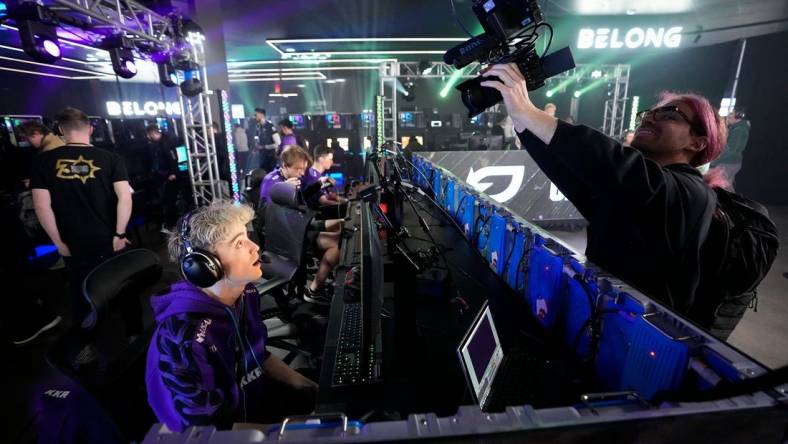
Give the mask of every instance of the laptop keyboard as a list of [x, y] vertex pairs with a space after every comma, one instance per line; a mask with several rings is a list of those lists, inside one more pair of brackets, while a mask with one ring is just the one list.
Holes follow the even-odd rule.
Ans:
[[490, 398], [490, 409], [502, 409], [508, 406], [525, 404], [538, 400], [541, 393], [540, 386], [542, 386], [549, 370], [545, 366], [543, 360], [524, 353], [513, 353], [506, 356], [504, 364], [497, 373], [493, 391]]

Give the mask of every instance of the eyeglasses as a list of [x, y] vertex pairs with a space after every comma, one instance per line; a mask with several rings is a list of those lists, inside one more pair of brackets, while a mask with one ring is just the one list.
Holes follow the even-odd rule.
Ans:
[[637, 113], [636, 118], [636, 125], [640, 125], [644, 119], [650, 118], [655, 121], [682, 122], [682, 121], [688, 124], [693, 131], [699, 134], [703, 134], [704, 130], [690, 120], [690, 118], [675, 105], [669, 105], [656, 108], [643, 110]]

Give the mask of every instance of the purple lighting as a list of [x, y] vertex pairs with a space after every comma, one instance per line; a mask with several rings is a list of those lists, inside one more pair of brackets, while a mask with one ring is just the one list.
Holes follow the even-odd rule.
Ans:
[[47, 54], [56, 59], [61, 57], [61, 50], [59, 46], [55, 42], [51, 40], [45, 39], [42, 44], [43, 49]]

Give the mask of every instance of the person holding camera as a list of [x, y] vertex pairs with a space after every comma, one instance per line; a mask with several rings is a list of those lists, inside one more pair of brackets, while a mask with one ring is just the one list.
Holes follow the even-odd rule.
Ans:
[[716, 202], [715, 193], [709, 185], [721, 185], [721, 179], [712, 172], [705, 179], [696, 168], [717, 158], [724, 149], [726, 129], [722, 120], [706, 99], [697, 95], [664, 93], [658, 106], [639, 113], [639, 124], [631, 147], [626, 147], [616, 140], [583, 125], [570, 125], [539, 109], [531, 102], [524, 77], [515, 64], [493, 66], [483, 74], [482, 85], [500, 92], [522, 144], [544, 172], [589, 221], [586, 254], [591, 261], [686, 315], [692, 306], [701, 268], [700, 249], [707, 236]]

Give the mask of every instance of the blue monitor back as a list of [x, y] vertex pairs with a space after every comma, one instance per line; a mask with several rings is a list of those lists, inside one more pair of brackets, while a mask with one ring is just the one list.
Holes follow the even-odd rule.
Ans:
[[543, 326], [549, 328], [554, 325], [561, 307], [564, 289], [563, 285], [563, 259], [550, 251], [543, 245], [538, 244], [531, 250], [528, 263], [529, 269], [526, 290], [526, 300], [530, 307], [533, 314]]
[[494, 272], [500, 276], [503, 275], [506, 260], [508, 253], [507, 248], [507, 219], [503, 214], [496, 213], [492, 215], [490, 225], [490, 232], [486, 249], [487, 253], [487, 260]]

